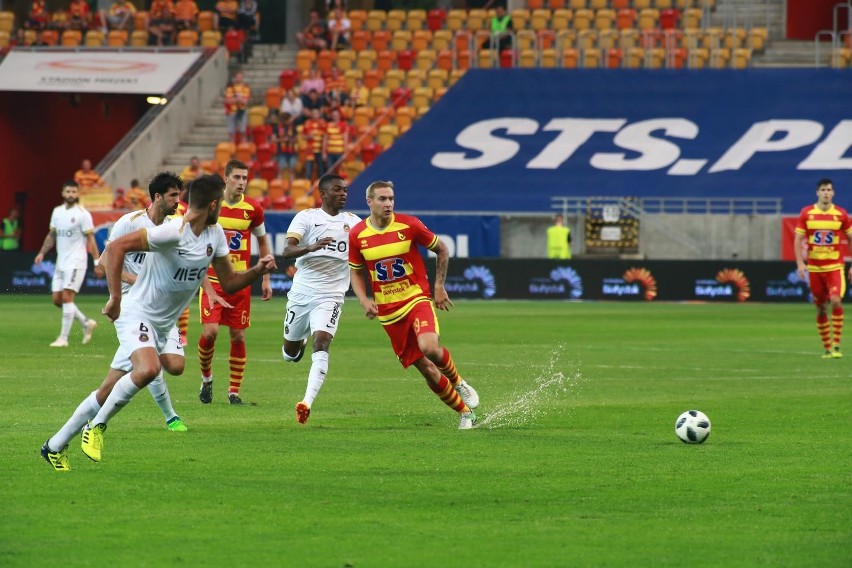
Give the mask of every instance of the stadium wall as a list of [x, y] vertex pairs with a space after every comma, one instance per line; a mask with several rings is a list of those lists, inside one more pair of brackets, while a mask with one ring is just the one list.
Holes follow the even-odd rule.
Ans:
[[130, 180], [135, 178], [143, 180], [158, 168], [167, 156], [177, 148], [181, 140], [194, 126], [199, 115], [211, 106], [214, 100], [219, 97], [228, 80], [227, 56], [224, 48], [219, 48], [202, 66], [199, 70], [153, 120], [140, 129], [130, 131], [121, 142], [124, 146], [115, 161], [108, 166], [103, 175], [107, 184], [113, 188], [126, 186]]

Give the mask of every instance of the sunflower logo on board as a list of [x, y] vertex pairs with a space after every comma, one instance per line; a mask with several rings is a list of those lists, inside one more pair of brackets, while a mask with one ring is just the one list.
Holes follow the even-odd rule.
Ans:
[[637, 268], [633, 267], [624, 272], [623, 279], [626, 283], [637, 283], [641, 285], [644, 290], [643, 299], [647, 301], [651, 301], [655, 299], [657, 295], [657, 283], [652, 273], [647, 268]]
[[730, 284], [736, 287], [736, 297], [737, 301], [743, 302], [749, 299], [751, 293], [750, 288], [750, 283], [741, 269], [721, 269], [716, 276], [716, 281], [722, 284]]

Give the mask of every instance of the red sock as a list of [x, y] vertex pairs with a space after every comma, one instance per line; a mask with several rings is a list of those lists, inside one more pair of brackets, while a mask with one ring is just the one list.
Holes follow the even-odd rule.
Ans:
[[229, 360], [230, 374], [229, 393], [239, 394], [241, 383], [243, 379], [246, 361], [246, 348], [244, 342], [231, 342], [230, 356]]

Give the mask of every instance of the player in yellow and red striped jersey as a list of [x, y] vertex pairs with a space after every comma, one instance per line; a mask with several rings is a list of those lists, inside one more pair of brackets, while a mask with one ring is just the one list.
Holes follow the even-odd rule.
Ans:
[[[840, 347], [844, 316], [841, 302], [846, 290], [845, 265], [841, 247], [841, 232], [852, 240], [852, 223], [846, 210], [832, 203], [835, 193], [832, 179], [823, 179], [818, 182], [816, 193], [818, 199], [816, 203], [805, 207], [801, 210], [795, 230], [794, 250], [799, 277], [804, 278], [806, 268], [809, 275], [809, 283], [817, 311], [817, 328], [824, 347], [823, 358], [842, 358]], [[832, 311], [830, 324], [827, 312], [829, 303]], [[804, 243], [807, 243], [807, 263], [804, 258]], [[848, 277], [852, 280], [852, 267]]]
[[[245, 288], [234, 294], [226, 294], [219, 285], [215, 272], [210, 271], [204, 280], [199, 300], [202, 330], [198, 345], [198, 352], [202, 381], [199, 398], [205, 404], [212, 402], [212, 361], [220, 324], [230, 328], [230, 378], [228, 398], [230, 404], [243, 404], [239, 395], [246, 364], [245, 330], [250, 324], [251, 289]], [[238, 160], [230, 160], [225, 167], [225, 192], [218, 223], [224, 228], [233, 267], [237, 272], [251, 267], [251, 235], [257, 238], [259, 253], [261, 257], [272, 254], [264, 223], [264, 212], [259, 203], [244, 195], [248, 179], [248, 165]], [[262, 300], [271, 300], [272, 292], [269, 275], [265, 274], [262, 280]]]
[[[431, 390], [447, 405], [459, 413], [460, 420], [459, 429], [471, 429], [477, 419], [473, 411], [479, 404], [478, 393], [459, 376], [449, 351], [440, 344], [438, 322], [435, 309], [447, 310], [453, 305], [444, 287], [449, 255], [446, 245], [416, 217], [394, 213], [394, 185], [387, 181], [377, 181], [368, 186], [366, 196], [371, 215], [349, 231], [349, 259], [352, 289], [369, 319], [378, 318], [390, 339], [392, 347], [403, 367], [415, 366], [423, 376]], [[419, 245], [431, 250], [437, 254], [433, 307], [433, 299]], [[369, 298], [362, 273], [365, 267], [372, 285], [373, 299]]]

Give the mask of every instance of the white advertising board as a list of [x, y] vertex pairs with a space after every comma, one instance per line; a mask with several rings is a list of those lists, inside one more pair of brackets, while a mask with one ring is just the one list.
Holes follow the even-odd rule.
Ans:
[[166, 94], [199, 57], [201, 53], [183, 52], [107, 52], [91, 51], [71, 52], [49, 51], [19, 51], [13, 49], [0, 64], [0, 91], [38, 91], [92, 93], [131, 93], [155, 95]]

